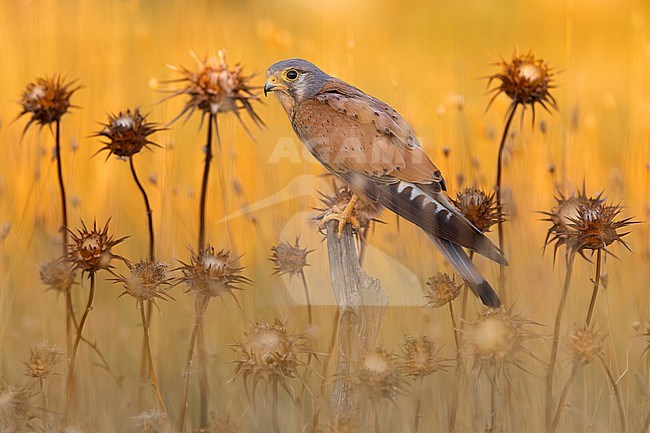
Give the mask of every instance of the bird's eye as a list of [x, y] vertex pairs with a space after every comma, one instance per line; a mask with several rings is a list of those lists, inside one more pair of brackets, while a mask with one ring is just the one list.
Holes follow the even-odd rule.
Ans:
[[290, 69], [292, 70], [287, 71], [285, 75], [287, 79], [292, 81], [296, 79], [298, 79], [297, 78], [299, 74], [295, 69]]

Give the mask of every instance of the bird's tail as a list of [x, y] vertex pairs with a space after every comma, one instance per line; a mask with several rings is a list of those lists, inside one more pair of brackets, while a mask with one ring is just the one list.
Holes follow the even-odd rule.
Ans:
[[487, 306], [495, 308], [500, 307], [500, 300], [498, 296], [470, 259], [464, 249], [460, 246], [449, 241], [439, 238], [427, 233], [448, 261], [461, 276], [465, 281], [476, 296]]

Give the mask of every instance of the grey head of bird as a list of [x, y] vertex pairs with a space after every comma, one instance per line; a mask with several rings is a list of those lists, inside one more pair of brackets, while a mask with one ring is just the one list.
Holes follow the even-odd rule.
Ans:
[[292, 108], [317, 94], [331, 77], [313, 64], [303, 59], [291, 59], [280, 61], [272, 65], [268, 70], [266, 75], [267, 79], [264, 88], [265, 96], [270, 92], [275, 92], [284, 108], [289, 113]]

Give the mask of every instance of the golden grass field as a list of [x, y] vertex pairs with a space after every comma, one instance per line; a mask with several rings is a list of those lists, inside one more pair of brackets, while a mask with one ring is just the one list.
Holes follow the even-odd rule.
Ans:
[[[650, 3], [640, 0], [588, 0], [427, 2], [278, 0], [272, 1], [3, 0], [0, 4], [0, 338], [0, 384], [20, 386], [37, 383], [24, 372], [31, 350], [44, 342], [66, 348], [64, 296], [47, 290], [39, 278], [39, 266], [60, 255], [60, 207], [51, 129], [34, 125], [23, 135], [27, 117], [17, 119], [21, 93], [34, 78], [59, 73], [84, 85], [71, 99], [75, 107], [62, 120], [62, 155], [71, 229], [110, 219], [110, 232], [117, 237], [130, 236], [114, 250], [134, 263], [147, 255], [147, 229], [144, 208], [125, 161], [94, 154], [103, 146], [95, 135], [108, 114], [138, 106], [167, 129], [151, 136], [160, 147], [133, 157], [152, 204], [157, 258], [175, 268], [189, 260], [188, 245], [196, 246], [205, 125], [199, 130], [199, 114], [167, 126], [184, 105], [182, 96], [162, 103], [164, 81], [178, 77], [166, 65], [196, 66], [189, 50], [204, 58], [225, 48], [229, 64], [241, 63], [257, 87], [263, 85], [266, 67], [283, 58], [301, 57], [394, 106], [415, 129], [424, 148], [445, 175], [451, 196], [472, 183], [489, 190], [494, 187], [499, 140], [510, 100], [501, 94], [488, 110], [487, 77], [498, 70], [497, 61], [531, 50], [553, 68], [558, 111], [537, 110], [533, 129], [530, 110], [516, 115], [506, 153], [504, 179], [508, 218], [506, 233], [508, 307], [534, 323], [526, 326], [534, 334], [507, 373], [474, 372], [461, 384], [457, 431], [545, 432], [544, 395], [553, 324], [565, 273], [562, 248], [554, 266], [552, 249], [542, 252], [549, 224], [539, 212], [551, 210], [558, 186], [565, 194], [585, 186], [588, 195], [603, 192], [609, 203], [623, 205], [622, 215], [639, 221], [625, 238], [632, 252], [614, 243], [602, 269], [604, 283], [594, 313], [595, 327], [604, 337], [602, 357], [620, 389], [629, 432], [641, 432], [650, 410], [650, 353], [645, 352], [650, 331], [650, 235], [646, 221], [650, 212]], [[287, 320], [290, 330], [305, 331], [309, 328], [301, 278], [274, 275], [270, 248], [282, 240], [313, 249], [305, 273], [314, 305], [314, 323], [307, 333], [315, 352], [327, 353], [336, 308], [330, 282], [326, 245], [313, 220], [320, 192], [331, 193], [324, 169], [304, 151], [275, 97], [253, 105], [267, 126], [259, 129], [244, 115], [252, 139], [232, 114], [219, 115], [221, 146], [215, 148], [207, 206], [207, 239], [215, 248], [233, 250], [251, 283], [233, 297], [213, 298], [204, 319], [210, 411], [229, 419], [238, 428], [209, 431], [273, 432], [271, 385], [260, 384], [249, 396], [241, 379], [231, 381], [237, 354], [229, 345], [242, 340], [251, 321]], [[131, 418], [158, 405], [147, 386], [143, 408], [136, 402], [143, 332], [135, 302], [103, 271], [97, 273], [97, 293], [83, 334], [97, 344], [121, 382], [119, 387], [86, 344], [80, 344], [76, 372], [77, 397], [74, 425], [86, 432], [169, 431], [139, 426]], [[443, 345], [444, 357], [454, 359], [456, 347], [448, 309], [425, 307], [425, 280], [439, 270], [451, 271], [420, 230], [386, 211], [371, 233], [363, 269], [381, 281], [389, 299], [376, 344], [399, 355], [402, 336], [418, 332]], [[194, 296], [181, 284], [169, 290], [175, 300], [159, 301], [150, 326], [154, 363], [173, 425], [179, 412], [183, 369], [194, 318]], [[378, 401], [378, 425], [371, 416], [364, 429], [375, 432], [413, 432], [416, 401], [422, 399], [419, 432], [447, 431], [454, 363], [444, 372], [438, 372], [415, 384], [404, 378], [405, 390], [393, 400]], [[568, 394], [557, 432], [620, 432], [615, 394], [599, 361], [580, 368]], [[577, 257], [561, 333], [584, 321], [593, 285], [594, 264]], [[45, 381], [47, 410], [39, 393], [32, 401], [35, 416], [54, 420], [63, 411], [67, 359], [65, 355]], [[279, 423], [283, 432], [308, 431], [316, 403], [328, 404], [307, 394], [299, 407], [280, 389]], [[199, 427], [197, 378], [193, 367], [185, 432]], [[561, 339], [555, 394], [570, 375], [572, 362]], [[71, 288], [76, 312], [80, 315], [86, 302], [88, 280]], [[478, 257], [479, 267], [496, 287], [498, 266]], [[475, 321], [483, 307], [470, 296], [468, 322]], [[328, 432], [334, 416], [325, 409], [318, 431]], [[317, 394], [321, 379], [311, 372], [306, 384]], [[0, 421], [12, 412], [0, 392]], [[335, 352], [327, 375], [333, 380]], [[117, 274], [128, 270], [115, 261]], [[320, 373], [325, 354], [314, 368]]]

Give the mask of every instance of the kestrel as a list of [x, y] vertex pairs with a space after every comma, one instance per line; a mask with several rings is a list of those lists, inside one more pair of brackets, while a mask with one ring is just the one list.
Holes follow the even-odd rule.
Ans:
[[297, 135], [319, 162], [328, 170], [348, 184], [354, 194], [350, 203], [342, 212], [331, 214], [326, 220], [339, 220], [339, 232], [347, 222], [354, 224], [351, 214], [358, 199], [378, 209], [385, 207], [424, 230], [447, 259], [485, 305], [495, 308], [501, 306], [498, 296], [465, 252], [466, 248], [501, 264], [508, 264], [503, 253], [479, 230], [470, 223], [453, 205], [444, 193], [446, 186], [440, 171], [428, 157], [420, 145], [412, 128], [392, 107], [335, 77], [330, 76], [308, 61], [297, 59], [279, 61], [269, 68], [263, 93], [275, 92]]

